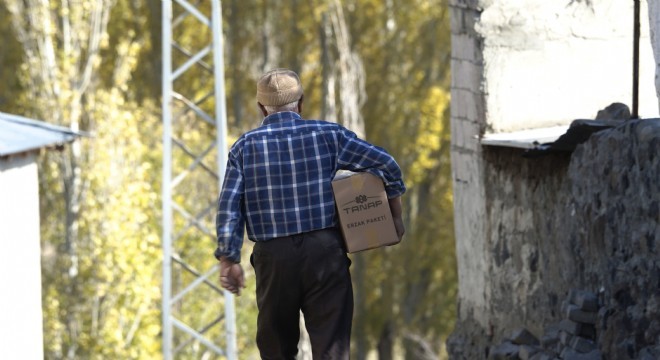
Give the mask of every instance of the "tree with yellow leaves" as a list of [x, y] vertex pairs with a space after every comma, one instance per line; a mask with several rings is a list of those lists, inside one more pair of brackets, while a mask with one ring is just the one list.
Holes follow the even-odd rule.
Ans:
[[[162, 155], [160, 147], [160, 1], [96, 0], [66, 1], [0, 0], [0, 27], [4, 41], [0, 47], [0, 74], [10, 82], [0, 85], [0, 109], [87, 131], [91, 135], [69, 150], [44, 156], [41, 167], [44, 332], [47, 359], [156, 359], [161, 356], [160, 317], [161, 256], [160, 251], [160, 171]], [[354, 358], [363, 359], [373, 353], [380, 359], [418, 359], [443, 358], [444, 340], [453, 327], [456, 287], [449, 148], [449, 43], [448, 6], [444, 0], [293, 0], [286, 2], [259, 0], [223, 0], [229, 133], [234, 136], [258, 125], [260, 119], [254, 101], [254, 82], [265, 70], [282, 65], [300, 73], [306, 92], [304, 117], [336, 120], [359, 131], [362, 125], [366, 139], [389, 150], [401, 164], [409, 190], [404, 199], [407, 234], [400, 245], [352, 256], [363, 267], [354, 284], [357, 301], [353, 332]], [[248, 267], [247, 290], [237, 300], [239, 358], [256, 358], [254, 282]], [[192, 206], [214, 202], [217, 180], [193, 175], [182, 185], [177, 202]], [[183, 316], [205, 318], [218, 317], [217, 295], [208, 290], [179, 305]], [[214, 263], [212, 235], [201, 238], [191, 233], [180, 234], [186, 241], [200, 244], [180, 251], [202, 269]], [[181, 128], [177, 136], [191, 142], [214, 134], [210, 126], [190, 123]], [[204, 69], [196, 69], [198, 75], [177, 84], [204, 95], [212, 85]], [[177, 34], [201, 43], [208, 34], [196, 33], [185, 17], [177, 27]], [[197, 359], [212, 356], [198, 343], [178, 358]], [[180, 153], [173, 162], [176, 169], [186, 169], [188, 160]], [[174, 286], [184, 286], [190, 279], [181, 273]], [[221, 328], [207, 334], [213, 339], [221, 338]], [[180, 63], [186, 56], [179, 51], [174, 60]], [[200, 104], [212, 113], [213, 103]], [[187, 220], [174, 218], [184, 229]], [[212, 224], [212, 214], [200, 220]]]

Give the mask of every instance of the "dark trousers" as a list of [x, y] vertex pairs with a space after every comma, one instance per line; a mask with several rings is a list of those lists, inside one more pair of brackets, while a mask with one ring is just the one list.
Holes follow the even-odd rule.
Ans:
[[302, 310], [309, 335], [314, 359], [348, 359], [353, 310], [353, 294], [349, 268], [350, 262], [343, 247], [341, 234], [335, 229], [326, 229], [255, 243], [251, 260], [256, 274], [256, 293], [259, 312], [257, 326], [257, 343], [262, 359], [295, 359], [300, 335], [299, 326], [299, 314]]

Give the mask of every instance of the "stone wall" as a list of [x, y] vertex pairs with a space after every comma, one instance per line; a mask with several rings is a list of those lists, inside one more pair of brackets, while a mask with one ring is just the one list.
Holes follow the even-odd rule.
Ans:
[[[576, 118], [593, 118], [598, 110], [613, 102], [631, 103], [632, 2], [613, 0], [517, 1], [499, 0], [450, 0], [452, 26], [452, 158], [459, 286], [458, 323], [448, 346], [454, 359], [483, 359], [514, 330], [523, 327], [540, 337], [545, 326], [562, 318], [561, 303], [572, 289], [584, 289], [600, 295], [603, 309], [598, 339], [606, 358], [617, 359], [637, 354], [648, 344], [658, 344], [657, 319], [658, 287], [658, 227], [658, 140], [657, 120], [630, 123], [618, 129], [597, 134], [573, 154], [558, 154], [536, 159], [521, 158], [522, 150], [481, 146], [480, 137], [488, 132], [504, 132], [569, 123]], [[640, 115], [647, 117], [657, 116], [657, 101], [653, 83], [655, 65], [649, 42], [647, 17], [642, 17], [642, 65]]]
[[629, 121], [617, 128], [596, 133], [571, 155], [558, 154], [535, 159], [523, 158], [520, 150], [497, 148], [484, 148], [485, 177], [489, 179], [486, 192], [488, 198], [485, 246], [493, 260], [485, 270], [491, 291], [487, 327], [482, 326], [479, 320], [469, 317], [461, 318], [448, 344], [453, 359], [484, 359], [494, 346], [501, 342], [522, 326], [540, 338], [546, 326], [559, 321], [564, 317], [561, 303], [572, 289], [583, 289], [599, 295], [601, 308], [597, 325], [597, 345], [607, 359], [635, 359], [646, 348], [660, 347], [660, 119]]

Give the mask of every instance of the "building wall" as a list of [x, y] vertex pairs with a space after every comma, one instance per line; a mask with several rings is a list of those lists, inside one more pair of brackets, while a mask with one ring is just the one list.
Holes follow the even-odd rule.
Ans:
[[[502, 132], [565, 124], [579, 118], [594, 118], [598, 111], [613, 102], [632, 103], [632, 24], [633, 2], [576, 0], [557, 1], [451, 0], [452, 38], [452, 157], [459, 284], [458, 323], [449, 344], [452, 359], [484, 359], [492, 347], [521, 326], [540, 336], [545, 326], [561, 318], [561, 304], [570, 289], [581, 288], [599, 293], [609, 314], [598, 332], [603, 350], [617, 359], [625, 359], [632, 345], [635, 354], [660, 335], [660, 323], [645, 318], [644, 311], [659, 318], [656, 295], [649, 295], [648, 290], [660, 288], [657, 256], [658, 236], [658, 149], [658, 120], [635, 123], [596, 135], [571, 155], [554, 155], [537, 159], [522, 158], [522, 150], [480, 146], [479, 137], [487, 132]], [[642, 16], [640, 116], [657, 118], [658, 106], [654, 83], [655, 66], [649, 39], [648, 17]], [[640, 320], [645, 327], [618, 334], [613, 327]], [[635, 305], [615, 300], [642, 295]], [[641, 12], [646, 15], [646, 1]]]
[[[480, 10], [474, 28], [478, 36], [482, 37], [483, 79], [482, 87], [485, 98], [486, 122], [490, 131], [499, 132], [566, 124], [577, 118], [593, 118], [598, 110], [614, 102], [622, 102], [632, 106], [632, 60], [633, 2], [610, 0], [593, 1], [583, 0], [546, 1], [542, 0], [513, 1], [507, 0], [481, 0], [474, 6]], [[655, 67], [649, 32], [648, 17], [642, 15], [640, 49], [640, 114], [644, 117], [657, 117], [658, 110], [654, 79]], [[642, 14], [647, 14], [646, 1], [642, 1]], [[456, 77], [470, 76], [459, 72]], [[453, 3], [466, 3], [461, 0], [453, 0]], [[457, 43], [454, 49], [464, 46]]]
[[485, 249], [483, 242], [485, 234], [485, 204], [484, 167], [482, 159], [482, 151], [478, 137], [485, 130], [485, 98], [482, 87], [484, 71], [482, 53], [483, 41], [475, 28], [480, 12], [476, 7], [476, 2], [462, 1], [453, 1], [451, 9], [452, 49], [451, 69], [452, 73], [451, 94], [451, 121], [453, 188], [454, 193], [456, 244], [460, 301], [459, 318], [472, 318], [485, 328], [488, 322], [487, 309], [489, 293], [486, 270], [490, 255]]
[[656, 90], [656, 94], [658, 98], [659, 109], [660, 107], [660, 2], [657, 0], [650, 0], [648, 3], [649, 30], [654, 57], [656, 64], [655, 80]]
[[36, 153], [32, 152], [6, 157], [0, 157], [0, 273], [3, 294], [0, 298], [0, 353], [6, 359], [43, 359], [43, 334], [41, 298], [40, 232], [37, 164], [35, 162]]
[[[608, 0], [604, 1], [547, 1], [539, 0], [517, 1], [481, 1], [483, 8], [476, 29], [484, 39], [483, 49], [487, 119], [492, 131], [498, 132], [565, 124], [577, 118], [593, 118], [598, 110], [614, 102], [622, 102], [631, 106], [632, 62], [633, 1]], [[654, 79], [655, 65], [649, 36], [648, 17], [642, 16], [640, 48], [640, 114], [644, 117], [655, 117], [658, 113]], [[644, 0], [642, 14], [648, 14]]]
[[483, 274], [489, 290], [488, 307], [463, 309], [471, 304], [461, 297], [461, 315], [449, 345], [453, 359], [478, 359], [518, 328], [524, 327], [540, 338], [546, 327], [562, 319], [561, 304], [571, 289], [587, 290], [600, 296], [601, 306], [597, 327], [599, 348], [611, 359], [634, 359], [645, 347], [660, 347], [660, 188], [660, 118], [624, 122], [620, 127], [595, 134], [571, 154], [556, 154], [536, 159], [523, 158], [521, 150], [493, 147], [483, 149], [484, 176], [489, 179], [486, 191], [485, 229], [482, 248], [490, 255]]

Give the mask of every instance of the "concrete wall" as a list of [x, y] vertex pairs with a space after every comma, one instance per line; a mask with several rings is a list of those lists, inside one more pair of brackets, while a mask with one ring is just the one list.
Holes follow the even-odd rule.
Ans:
[[[617, 359], [624, 359], [632, 342], [634, 355], [660, 335], [660, 323], [643, 320], [641, 309], [659, 318], [656, 305], [660, 298], [642, 292], [646, 289], [658, 289], [658, 255], [658, 167], [658, 120], [648, 121], [646, 126], [635, 123], [595, 136], [570, 156], [554, 155], [538, 159], [524, 159], [520, 150], [482, 147], [478, 138], [486, 132], [503, 132], [564, 124], [579, 118], [594, 118], [598, 111], [613, 102], [632, 103], [632, 36], [633, 2], [610, 0], [521, 1], [501, 0], [451, 0], [452, 38], [452, 158], [459, 285], [458, 323], [449, 345], [452, 358], [481, 359], [514, 328], [525, 327], [540, 336], [546, 324], [560, 319], [561, 302], [572, 287], [602, 292], [604, 306], [620, 317], [604, 323], [600, 331], [603, 350]], [[657, 118], [658, 104], [654, 83], [655, 66], [649, 39], [648, 17], [642, 16], [640, 99], [640, 116]], [[634, 321], [645, 323], [647, 328], [617, 335], [611, 326]], [[642, 296], [634, 305], [618, 303], [622, 296]], [[656, 276], [638, 281], [637, 274]], [[646, 1], [641, 12], [646, 15]]]
[[[577, 118], [593, 118], [598, 110], [614, 102], [622, 102], [631, 106], [633, 2], [610, 0], [591, 1], [587, 0], [546, 1], [542, 0], [513, 1], [509, 0], [451, 0], [454, 18], [469, 16], [471, 24], [453, 23], [454, 42], [453, 47], [455, 58], [463, 60], [482, 60], [483, 70], [479, 89], [484, 94], [487, 128], [494, 132], [501, 132], [562, 124], [566, 124]], [[645, 118], [659, 115], [654, 80], [655, 66], [649, 33], [648, 16], [642, 16], [640, 51], [640, 114]], [[479, 75], [457, 63], [454, 74], [458, 87], [474, 82]], [[464, 30], [461, 25], [467, 25], [479, 40], [477, 49], [473, 49], [472, 41], [458, 35]], [[642, 1], [642, 14], [647, 14], [646, 2]], [[474, 51], [482, 53], [475, 57], [470, 53]], [[461, 8], [467, 14], [459, 15]]]
[[660, 109], [660, 0], [650, 0], [648, 3], [648, 7], [649, 29], [651, 40], [656, 66], [655, 80], [656, 90], [656, 96], [657, 94]]
[[35, 162], [36, 153], [32, 152], [8, 157], [0, 157], [0, 274], [2, 289], [0, 300], [0, 353], [6, 359], [43, 359], [43, 335], [41, 293], [39, 198], [37, 166]]
[[473, 318], [482, 326], [488, 326], [487, 309], [489, 294], [486, 269], [490, 257], [483, 244], [485, 233], [485, 212], [486, 204], [481, 147], [478, 137], [485, 130], [485, 97], [481, 86], [483, 82], [484, 66], [482, 55], [483, 40], [476, 31], [476, 22], [479, 18], [480, 12], [472, 2], [462, 1], [453, 1], [451, 9], [452, 47], [451, 121], [453, 188], [454, 194], [456, 240], [456, 252], [458, 265], [459, 295], [460, 300], [459, 318]]

